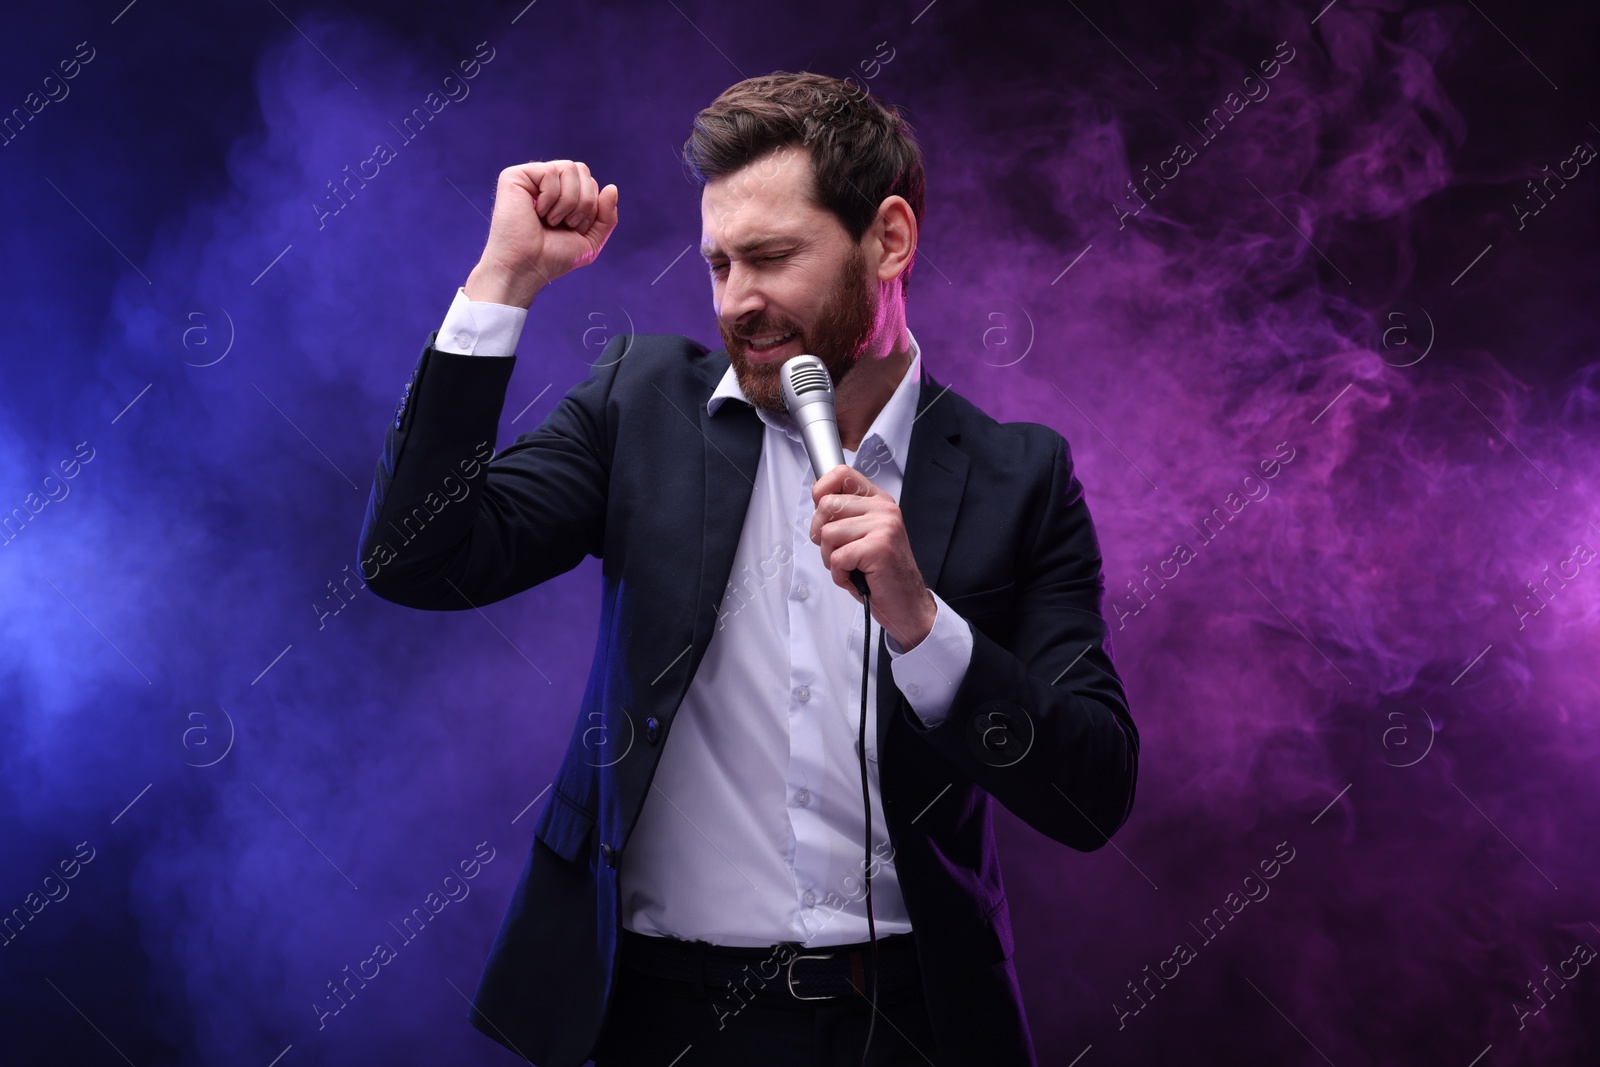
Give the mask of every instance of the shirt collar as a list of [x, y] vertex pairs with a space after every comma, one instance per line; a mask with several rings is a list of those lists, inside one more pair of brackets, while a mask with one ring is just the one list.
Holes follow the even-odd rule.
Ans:
[[[891, 396], [870, 425], [856, 452], [858, 460], [882, 451], [903, 477], [905, 470], [903, 458], [907, 453], [920, 387], [920, 348], [908, 326], [906, 332], [911, 359], [904, 375]], [[766, 424], [799, 442], [800, 436], [788, 414], [773, 414], [751, 404], [740, 388], [735, 370], [730, 364], [707, 403], [707, 413], [712, 416], [724, 400], [736, 400], [749, 404]]]

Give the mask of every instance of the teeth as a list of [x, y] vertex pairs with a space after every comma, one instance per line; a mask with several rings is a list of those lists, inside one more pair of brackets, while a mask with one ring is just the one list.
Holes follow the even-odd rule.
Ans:
[[796, 334], [790, 333], [777, 338], [770, 342], [766, 343], [750, 342], [750, 347], [759, 351], [764, 351], [778, 346], [792, 339]]

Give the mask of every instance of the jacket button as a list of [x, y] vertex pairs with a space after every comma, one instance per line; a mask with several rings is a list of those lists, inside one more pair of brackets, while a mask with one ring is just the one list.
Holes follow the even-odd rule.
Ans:
[[613, 868], [617, 867], [617, 862], [616, 851], [610, 845], [602, 843], [600, 847], [602, 857], [606, 865]]
[[657, 743], [659, 736], [659, 721], [654, 717], [649, 717], [646, 721], [646, 737], [648, 742], [652, 744]]

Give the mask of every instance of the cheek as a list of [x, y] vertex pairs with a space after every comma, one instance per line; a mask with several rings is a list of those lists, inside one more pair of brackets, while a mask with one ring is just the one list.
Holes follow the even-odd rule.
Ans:
[[822, 290], [812, 288], [808, 283], [786, 285], [772, 293], [771, 303], [774, 313], [809, 328], [816, 324], [823, 306]]

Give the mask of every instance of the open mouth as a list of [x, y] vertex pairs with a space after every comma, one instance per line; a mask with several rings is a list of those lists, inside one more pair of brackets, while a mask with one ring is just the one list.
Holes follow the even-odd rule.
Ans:
[[764, 341], [745, 340], [746, 347], [749, 352], [755, 354], [768, 354], [776, 352], [790, 345], [798, 336], [797, 332], [792, 332], [779, 336], [771, 337]]

